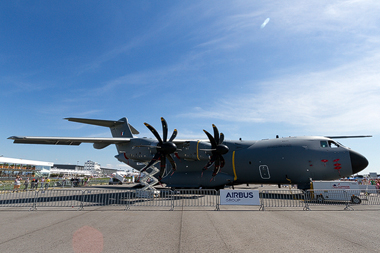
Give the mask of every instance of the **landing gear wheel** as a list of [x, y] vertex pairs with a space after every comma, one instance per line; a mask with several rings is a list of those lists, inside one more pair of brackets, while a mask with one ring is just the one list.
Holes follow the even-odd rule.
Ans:
[[351, 203], [354, 204], [360, 204], [361, 203], [361, 199], [360, 198], [356, 196], [352, 196], [351, 199]]
[[317, 202], [323, 202], [324, 201], [324, 197], [321, 195], [317, 195], [316, 198]]

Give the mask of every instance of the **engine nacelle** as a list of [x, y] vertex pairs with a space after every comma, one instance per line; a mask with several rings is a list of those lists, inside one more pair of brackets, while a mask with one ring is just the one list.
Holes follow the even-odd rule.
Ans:
[[110, 143], [94, 143], [93, 146], [95, 149], [102, 149], [110, 145]]
[[138, 161], [134, 160], [130, 158], [124, 153], [120, 153], [117, 155], [115, 155], [115, 158], [119, 160], [119, 161], [124, 163], [138, 170], [144, 167], [145, 165], [145, 164]]
[[177, 145], [177, 150], [176, 152], [181, 159], [188, 160], [194, 160], [192, 161], [201, 160], [205, 160], [205, 161], [209, 160], [209, 157], [211, 153], [210, 151], [205, 151], [201, 149], [211, 149], [211, 144], [206, 142], [196, 141], [188, 141], [180, 145]]
[[[157, 144], [157, 142], [152, 142], [151, 140], [147, 139], [140, 139], [135, 138], [137, 139], [130, 139], [132, 140], [128, 143], [129, 144], [124, 146], [120, 146], [120, 150], [122, 150], [122, 151], [128, 159], [132, 159], [138, 161], [145, 162], [149, 162], [157, 152], [157, 150], [155, 147]], [[120, 157], [123, 160], [124, 155]]]

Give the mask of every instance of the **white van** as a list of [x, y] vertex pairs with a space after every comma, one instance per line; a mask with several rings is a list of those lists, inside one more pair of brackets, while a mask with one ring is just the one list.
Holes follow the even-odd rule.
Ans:
[[115, 184], [119, 185], [123, 184], [121, 183], [123, 182], [118, 179], [114, 177], [112, 178], [110, 178], [109, 183], [109, 185], [115, 185]]
[[360, 204], [361, 202], [360, 195], [360, 191], [358, 182], [354, 181], [311, 181], [311, 187], [312, 197], [318, 201], [321, 202], [325, 200], [346, 201], [350, 201], [354, 204]]

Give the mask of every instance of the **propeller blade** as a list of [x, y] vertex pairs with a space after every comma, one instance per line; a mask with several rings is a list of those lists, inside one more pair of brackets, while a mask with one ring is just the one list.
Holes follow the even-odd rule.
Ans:
[[156, 153], [152, 160], [147, 164], [149, 165], [146, 165], [142, 170], [141, 168], [140, 172], [144, 172], [145, 170], [151, 166], [157, 161], [158, 161], [161, 155], [159, 152], [157, 153]]
[[218, 144], [222, 144], [224, 140], [224, 134], [222, 133], [220, 133], [220, 137], [219, 142]]
[[212, 177], [214, 177], [220, 172], [221, 168], [223, 168], [225, 164], [225, 160], [222, 155], [219, 155], [218, 153], [218, 157], [215, 162], [215, 167], [213, 172]]
[[[174, 172], [177, 168], [173, 158], [170, 154], [174, 153], [177, 149], [176, 145], [172, 142], [177, 135], [177, 130], [175, 129], [169, 141], [167, 141], [168, 132], [168, 128], [166, 120], [162, 116], [161, 119], [163, 131], [163, 140], [160, 136], [154, 127], [153, 127], [147, 123], [144, 123], [147, 128], [152, 132], [159, 142], [155, 147], [157, 151], [154, 157], [141, 171], [142, 172], [151, 166], [160, 159], [160, 172], [158, 177], [159, 181], [165, 176], [166, 166], [166, 158], [168, 158]], [[153, 147], [150, 145], [140, 145], [141, 147], [145, 146], [146, 147]]]
[[214, 170], [212, 176], [213, 179], [220, 171], [225, 165], [225, 160], [223, 156], [225, 154], [229, 151], [229, 149], [227, 145], [223, 144], [224, 138], [224, 134], [222, 133], [219, 134], [217, 127], [213, 124], [214, 137], [209, 133], [205, 130], [204, 131], [208, 137], [210, 141], [212, 148], [205, 151], [210, 151], [213, 153], [212, 154], [209, 161], [203, 169], [203, 171], [211, 167], [213, 163], [214, 165]]
[[222, 169], [225, 165], [225, 160], [222, 155], [220, 155], [220, 159], [221, 163], [220, 161], [220, 166]]
[[172, 167], [173, 172], [176, 171], [176, 163], [174, 161], [173, 157], [170, 155], [166, 155], [166, 156], [168, 159]]
[[215, 156], [211, 156], [211, 158], [209, 162], [207, 163], [203, 169], [204, 170], [206, 170], [212, 166], [215, 161]]
[[214, 133], [214, 137], [216, 144], [217, 144], [221, 143], [219, 141], [219, 132], [216, 126], [214, 124], [212, 125]]
[[220, 169], [220, 157], [219, 155], [215, 161], [215, 166], [212, 176], [214, 177], [219, 173]]
[[166, 142], [167, 140], [168, 129], [166, 120], [162, 117], [161, 118], [162, 125], [163, 131], [163, 142]]
[[169, 138], [169, 142], [172, 142], [175, 138], [177, 135], [177, 129], [174, 129], [173, 133], [170, 139]]
[[160, 145], [163, 143], [161, 138], [157, 131], [150, 125], [148, 123], [144, 123], [145, 126], [152, 132], [159, 142]]
[[205, 130], [202, 130], [205, 132], [209, 139], [211, 144], [212, 148], [215, 149], [217, 145], [215, 141], [215, 140], [212, 135]]
[[160, 168], [159, 181], [161, 181], [161, 178], [162, 180], [164, 173], [165, 175], [166, 165], [166, 157], [165, 155], [161, 155], [161, 162], [160, 160], [161, 165]]

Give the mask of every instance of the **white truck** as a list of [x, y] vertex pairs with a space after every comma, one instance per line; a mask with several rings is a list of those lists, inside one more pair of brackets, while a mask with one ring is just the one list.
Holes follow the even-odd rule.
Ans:
[[123, 182], [116, 178], [117, 177], [112, 177], [111, 179], [110, 177], [109, 184], [109, 185], [113, 185], [117, 184], [118, 185], [122, 185]]
[[361, 204], [360, 194], [360, 190], [358, 182], [354, 181], [311, 181], [311, 188], [312, 198], [319, 202], [323, 202], [324, 200], [343, 201], [350, 201], [354, 204]]
[[126, 182], [126, 178], [125, 178], [127, 175], [127, 173], [122, 171], [119, 171], [115, 173], [112, 173], [112, 177], [110, 179], [109, 184], [111, 185], [118, 184], [120, 185]]

